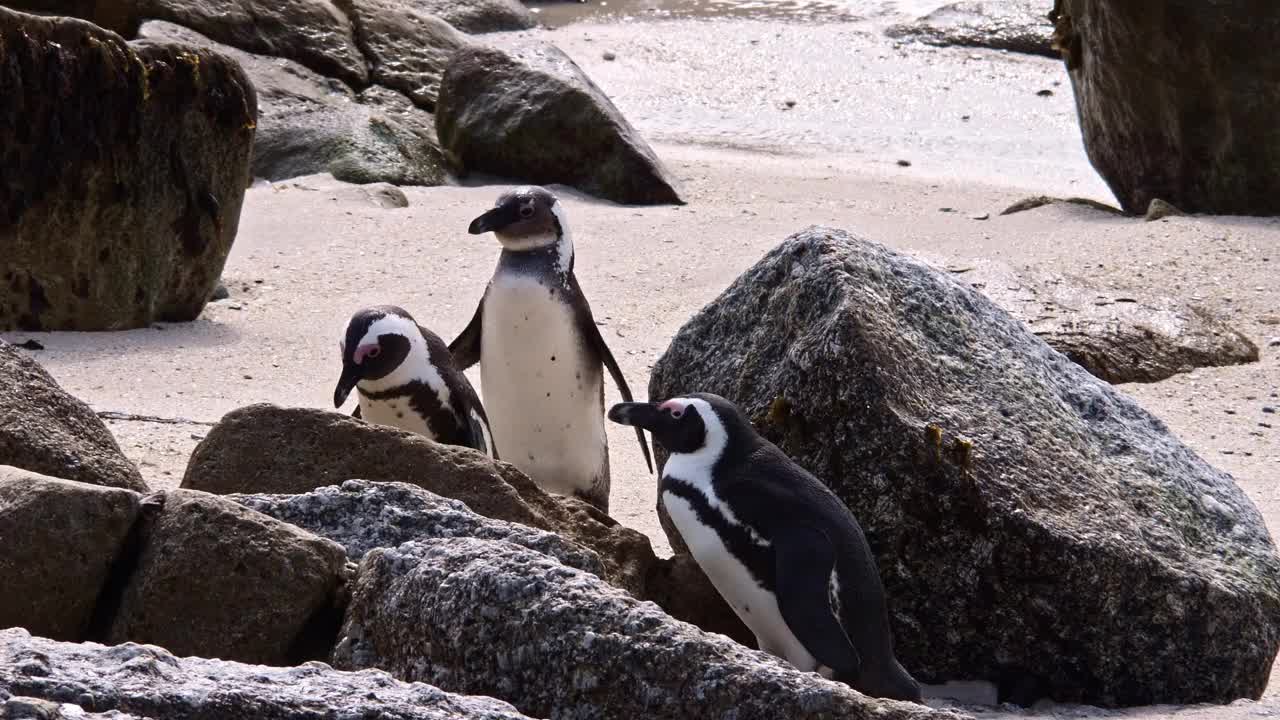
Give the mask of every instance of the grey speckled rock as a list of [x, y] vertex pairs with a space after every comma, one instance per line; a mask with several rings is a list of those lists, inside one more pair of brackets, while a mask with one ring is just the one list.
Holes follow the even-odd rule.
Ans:
[[365, 61], [355, 39], [351, 20], [341, 8], [348, 0], [312, 0], [136, 0], [141, 8], [139, 14], [144, 18], [168, 21], [194, 30], [221, 43], [259, 54], [291, 59], [315, 71], [358, 87], [368, 84], [369, 76]]
[[63, 703], [27, 697], [12, 697], [0, 703], [0, 718], [7, 720], [154, 720], [150, 718], [140, 718], [135, 715], [113, 711], [102, 713], [88, 713], [80, 706], [73, 703]]
[[487, 173], [539, 184], [567, 184], [594, 195], [625, 204], [682, 204], [673, 179], [654, 152], [599, 88], [557, 47], [541, 42], [517, 42], [504, 49], [476, 46], [454, 53], [441, 81], [436, 117], [439, 138], [447, 157], [457, 171]]
[[339, 673], [322, 663], [308, 663], [300, 667], [276, 668], [197, 658], [177, 658], [161, 648], [131, 644], [109, 647], [93, 644], [66, 644], [34, 637], [22, 629], [0, 630], [0, 692], [63, 703], [74, 703], [89, 711], [104, 713], [103, 717], [123, 720], [111, 710], [158, 720], [313, 720], [317, 718], [377, 718], [383, 720], [518, 720], [525, 717], [505, 703], [488, 698], [453, 695], [427, 685], [399, 683], [383, 672]]
[[932, 45], [982, 47], [1058, 58], [1058, 54], [1052, 44], [1053, 25], [1048, 19], [1048, 8], [1042, 0], [965, 0], [944, 6], [912, 22], [892, 26], [886, 31], [889, 36], [899, 38], [915, 38]]
[[581, 500], [548, 494], [511, 464], [494, 461], [474, 450], [440, 444], [413, 433], [367, 423], [336, 412], [257, 404], [229, 412], [207, 435], [193, 453], [181, 487], [221, 494], [297, 494], [359, 478], [381, 482], [404, 482], [461, 502], [479, 515], [554, 532], [598, 554], [608, 581], [640, 598], [658, 601], [670, 613], [705, 628], [747, 641], [752, 637], [724, 603], [704, 575], [690, 572], [688, 558], [657, 559], [646, 535], [626, 527]]
[[599, 556], [552, 533], [517, 524], [486, 518], [471, 511], [462, 502], [441, 497], [414, 485], [350, 480], [341, 485], [322, 488], [300, 495], [232, 495], [227, 498], [256, 511], [332, 540], [344, 546], [351, 560], [358, 561], [368, 552], [376, 548], [397, 547], [407, 541], [454, 537], [472, 537], [489, 540], [505, 540], [553, 557], [565, 564], [604, 577], [604, 571]]
[[350, 0], [357, 19], [357, 30], [362, 49], [369, 60], [371, 79], [378, 84], [400, 91], [426, 110], [435, 110], [442, 75], [451, 56], [459, 50], [472, 44], [469, 38], [440, 17], [418, 9], [417, 3], [400, 0]]
[[1138, 405], [1047, 345], [988, 299], [924, 264], [838, 230], [810, 228], [784, 241], [686, 324], [654, 367], [648, 397], [665, 398], [695, 389], [724, 395], [742, 406], [760, 431], [844, 498], [865, 529], [886, 585], [898, 656], [922, 682], [970, 679], [998, 681], [1004, 696], [1020, 702], [1042, 696], [1107, 705], [1225, 701], [1261, 695], [1280, 641], [1280, 559], [1258, 511], [1228, 475], [1212, 468]]
[[1280, 17], [1275, 4], [1264, 0], [1168, 0], [1154, 4], [1124, 0], [1056, 0], [1054, 42], [1062, 52], [1074, 90], [1083, 140], [1089, 158], [1128, 214], [1141, 215], [1157, 197], [1189, 213], [1280, 215], [1280, 133], [1276, 133], [1276, 118], [1280, 113], [1280, 52], [1246, 52], [1280, 45]]
[[251, 165], [252, 175], [274, 181], [317, 173], [329, 173], [339, 180], [357, 183], [387, 182], [404, 185], [433, 186], [448, 182], [448, 175], [436, 138], [433, 117], [396, 91], [376, 86], [357, 94], [339, 80], [324, 77], [291, 60], [253, 54], [215, 42], [191, 30], [162, 20], [143, 23], [135, 47], [155, 42], [179, 42], [199, 47], [208, 47], [237, 61], [257, 88], [259, 111]]
[[1098, 377], [1112, 383], [1155, 382], [1196, 368], [1244, 364], [1259, 360], [1259, 347], [1211, 311], [1166, 297], [1146, 298], [1091, 286], [1086, 280], [1027, 270], [1019, 271], [1001, 263], [988, 261], [967, 262], [956, 278], [983, 292], [1049, 344]]
[[0, 340], [0, 464], [18, 467], [41, 474], [93, 484], [144, 492], [148, 489], [137, 468], [123, 453], [107, 427], [88, 405], [67, 393], [40, 365], [15, 346]]
[[914, 704], [870, 699], [842, 685], [800, 672], [778, 660], [672, 619], [650, 603], [643, 603], [587, 573], [569, 568], [546, 556], [506, 542], [465, 539], [432, 540], [372, 552], [365, 557], [334, 662], [338, 667], [381, 667], [404, 679], [427, 681], [455, 692], [480, 693], [503, 698], [528, 714], [570, 720], [724, 718], [769, 720], [955, 718]]
[[437, 15], [454, 27], [463, 32], [472, 34], [529, 29], [538, 25], [535, 15], [518, 0], [407, 0], [407, 4], [424, 13]]

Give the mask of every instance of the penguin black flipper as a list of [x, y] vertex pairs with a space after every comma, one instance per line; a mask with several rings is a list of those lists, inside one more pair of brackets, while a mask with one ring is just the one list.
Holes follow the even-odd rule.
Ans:
[[358, 402], [352, 414], [352, 418], [362, 419], [361, 411], [361, 407]]
[[[608, 369], [624, 402], [632, 402], [632, 395], [618, 364], [604, 340], [594, 320], [588, 304], [574, 275], [570, 272], [569, 277], [570, 290], [575, 293], [579, 302], [574, 304], [576, 322], [583, 337], [602, 359], [603, 363]], [[642, 429], [637, 427], [635, 431], [649, 472], [653, 474], [653, 465], [649, 447]]]
[[[448, 390], [453, 413], [459, 427], [465, 429], [466, 446], [484, 453], [495, 459], [499, 459], [496, 448], [492, 442], [487, 414], [478, 395], [459, 367], [457, 358], [435, 335], [419, 325], [419, 329], [428, 345], [432, 356], [453, 355], [452, 367], [441, 367], [438, 362], [437, 367]], [[473, 319], [472, 325], [478, 325], [478, 321]], [[479, 308], [475, 317], [480, 317]]]
[[455, 365], [459, 371], [464, 371], [473, 366], [480, 361], [481, 349], [483, 299], [478, 305], [472, 318], [466, 327], [448, 346], [449, 351], [453, 358]]
[[777, 529], [773, 538], [776, 572], [776, 593], [779, 610], [788, 627], [800, 642], [819, 662], [835, 671], [838, 677], [857, 677], [862, 661], [829, 603], [831, 579], [836, 560], [834, 547], [825, 533], [811, 527], [791, 526]]

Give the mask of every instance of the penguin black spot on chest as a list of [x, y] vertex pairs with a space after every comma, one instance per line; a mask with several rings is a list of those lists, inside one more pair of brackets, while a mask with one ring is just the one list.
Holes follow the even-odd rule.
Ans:
[[386, 403], [388, 408], [393, 411], [398, 419], [404, 419], [405, 410], [401, 409], [402, 403], [410, 411], [420, 416], [438, 441], [450, 444], [465, 444], [469, 436], [464, 421], [456, 416], [452, 410], [441, 401], [441, 397], [428, 385], [423, 381], [415, 380], [408, 383], [380, 391], [370, 392], [360, 389], [361, 396], [370, 401]]

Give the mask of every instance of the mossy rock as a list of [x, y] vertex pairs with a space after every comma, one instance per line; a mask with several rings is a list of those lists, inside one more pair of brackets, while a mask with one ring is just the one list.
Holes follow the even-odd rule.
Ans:
[[0, 139], [6, 171], [0, 181], [0, 330], [113, 330], [143, 327], [155, 321], [189, 321], [198, 316], [217, 282], [237, 231], [256, 124], [257, 105], [254, 87], [235, 62], [209, 50], [176, 44], [133, 48], [117, 35], [80, 20], [31, 16], [0, 8]]

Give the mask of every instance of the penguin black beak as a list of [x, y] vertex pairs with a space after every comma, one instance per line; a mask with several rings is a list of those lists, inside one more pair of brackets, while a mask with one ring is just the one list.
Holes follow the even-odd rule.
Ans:
[[653, 432], [662, 421], [662, 416], [657, 403], [631, 402], [617, 403], [608, 411], [608, 418], [615, 423], [641, 428]]
[[472, 221], [468, 230], [470, 234], [475, 235], [498, 231], [503, 229], [519, 220], [518, 208], [510, 203], [493, 208]]
[[361, 367], [351, 362], [344, 362], [344, 366], [343, 371], [334, 392], [334, 407], [337, 408], [341, 407], [348, 397], [352, 390], [361, 378]]

